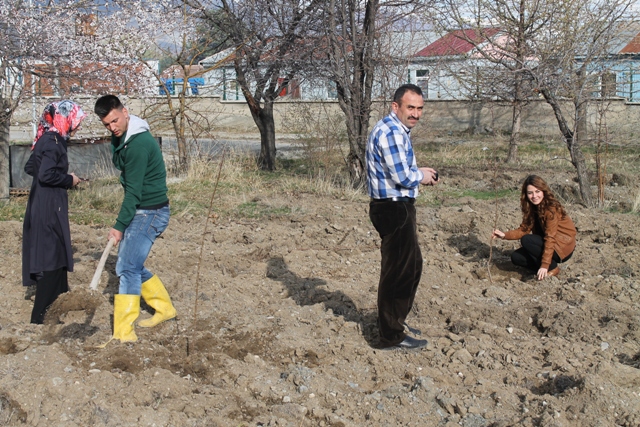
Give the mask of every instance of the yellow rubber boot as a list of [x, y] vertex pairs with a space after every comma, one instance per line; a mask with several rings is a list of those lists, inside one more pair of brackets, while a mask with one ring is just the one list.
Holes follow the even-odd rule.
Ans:
[[137, 341], [137, 336], [134, 329], [134, 324], [140, 313], [140, 295], [116, 294], [114, 297], [114, 330], [113, 339], [118, 339], [122, 342], [133, 342]]
[[162, 322], [176, 317], [177, 313], [163, 284], [157, 275], [153, 275], [152, 278], [143, 283], [141, 290], [142, 297], [146, 302], [150, 306], [155, 310], [155, 314], [151, 318], [140, 321], [138, 325], [146, 328], [155, 326]]

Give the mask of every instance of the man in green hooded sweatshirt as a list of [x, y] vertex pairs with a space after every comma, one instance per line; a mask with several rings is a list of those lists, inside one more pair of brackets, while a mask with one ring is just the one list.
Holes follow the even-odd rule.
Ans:
[[166, 181], [166, 169], [159, 145], [151, 134], [148, 123], [139, 117], [130, 114], [118, 98], [113, 95], [105, 95], [97, 100], [94, 110], [104, 125], [112, 134], [111, 143], [114, 166], [121, 171], [120, 181], [124, 189], [124, 198], [115, 224], [108, 234], [108, 240], [113, 239], [119, 246], [116, 273], [120, 281], [118, 294], [114, 296], [114, 338], [124, 342], [138, 340], [133, 326], [140, 313], [140, 296], [155, 310], [153, 317], [137, 322], [140, 327], [152, 327], [164, 321], [176, 317], [176, 311], [164, 286], [158, 276], [151, 273], [144, 265], [155, 239], [165, 230], [169, 222], [170, 212]]

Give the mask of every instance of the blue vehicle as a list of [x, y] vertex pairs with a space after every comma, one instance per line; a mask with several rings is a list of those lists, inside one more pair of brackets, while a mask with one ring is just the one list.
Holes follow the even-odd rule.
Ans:
[[[199, 87], [204, 85], [204, 78], [188, 78], [188, 84], [189, 86], [186, 93], [188, 95], [199, 95]], [[172, 78], [170, 79], [163, 79], [166, 89], [171, 95], [175, 95], [175, 86], [183, 84], [184, 79], [180, 78]], [[166, 95], [165, 87], [161, 85], [159, 87], [159, 95]]]

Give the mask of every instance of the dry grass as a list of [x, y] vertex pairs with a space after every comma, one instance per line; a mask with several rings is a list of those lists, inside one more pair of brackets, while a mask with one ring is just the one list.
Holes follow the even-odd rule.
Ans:
[[[241, 152], [228, 152], [222, 168], [214, 208], [215, 213], [222, 216], [251, 217], [282, 215], [290, 214], [294, 209], [289, 201], [293, 200], [301, 194], [312, 194], [350, 200], [367, 200], [365, 192], [360, 189], [353, 189], [350, 185], [347, 176], [341, 172], [340, 167], [310, 168], [308, 159], [281, 160], [277, 171], [271, 172], [259, 171], [254, 156]], [[187, 174], [169, 185], [172, 204], [172, 214], [177, 215], [202, 215], [210, 199], [219, 167], [218, 159], [194, 159]], [[283, 199], [287, 201], [287, 207], [277, 204]], [[336, 171], [329, 174], [328, 170]]]
[[[309, 150], [302, 150], [300, 158], [278, 159], [278, 169], [274, 172], [259, 171], [255, 157], [245, 152], [228, 152], [222, 169], [213, 212], [220, 216], [257, 218], [292, 214], [295, 210], [293, 201], [303, 193], [353, 201], [365, 202], [368, 198], [365, 191], [351, 187], [344, 163], [343, 153], [348, 149], [344, 144], [329, 144], [316, 139], [317, 147], [307, 140]], [[413, 138], [419, 165], [431, 166], [437, 169], [458, 168], [490, 172], [488, 165], [493, 164], [494, 160], [506, 157], [508, 140], [506, 136], [478, 135], [430, 135], [417, 133]], [[193, 159], [187, 173], [182, 176], [169, 176], [169, 195], [174, 216], [204, 216], [207, 212], [219, 166], [219, 159], [201, 157]], [[122, 199], [122, 190], [117, 178], [110, 176], [81, 184], [80, 189], [69, 191], [71, 222], [100, 226], [110, 226], [118, 213]], [[551, 174], [555, 171], [573, 172], [573, 166], [565, 159], [567, 148], [558, 141], [529, 138], [520, 145], [518, 165], [505, 165], [505, 170], [542, 169]], [[438, 186], [421, 194], [420, 204], [437, 205], [447, 191], [446, 198], [471, 197], [482, 199], [495, 197], [495, 193], [488, 188], [462, 187], [455, 189]], [[626, 147], [609, 151], [608, 169], [632, 177], [637, 176], [640, 168], [637, 149]], [[0, 207], [0, 220], [22, 220], [27, 197], [15, 197]], [[628, 201], [626, 211], [640, 212], [640, 189]], [[587, 161], [592, 162], [592, 156], [586, 152]], [[330, 131], [323, 138], [330, 138]]]
[[632, 205], [632, 212], [637, 213], [639, 213], [640, 211], [640, 189], [637, 189], [636, 191], [636, 195]]
[[[480, 170], [488, 164], [498, 160], [506, 159], [507, 155], [509, 139], [508, 135], [499, 134], [495, 135], [484, 134], [474, 135], [466, 133], [441, 135], [430, 135], [423, 130], [413, 135], [415, 149], [418, 154], [418, 159], [438, 167], [470, 167]], [[517, 167], [524, 165], [531, 169], [540, 168], [549, 168], [561, 170], [569, 170], [574, 169], [568, 158], [568, 153], [564, 144], [556, 139], [528, 138], [523, 141], [518, 150], [518, 163], [510, 166]]]
[[324, 175], [327, 176], [326, 171], [339, 170], [345, 167], [345, 159], [348, 152], [348, 140], [345, 122], [343, 114], [333, 111], [326, 106], [319, 111], [309, 109], [293, 108], [284, 112], [282, 121], [284, 133], [295, 135], [296, 139], [292, 143], [299, 148], [307, 168], [314, 174], [325, 171]]
[[68, 192], [69, 198], [70, 221], [80, 224], [101, 226], [112, 222], [118, 214], [123, 195], [123, 191], [117, 177], [110, 176], [81, 183], [78, 187]]

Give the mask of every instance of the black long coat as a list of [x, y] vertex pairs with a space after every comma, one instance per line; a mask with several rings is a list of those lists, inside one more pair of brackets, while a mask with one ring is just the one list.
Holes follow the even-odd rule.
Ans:
[[67, 154], [67, 140], [55, 132], [46, 132], [39, 139], [24, 169], [33, 179], [23, 225], [23, 247], [22, 264], [23, 282], [25, 286], [34, 284], [36, 275], [44, 271], [52, 271], [63, 267], [73, 272], [73, 263], [68, 214], [68, 200], [67, 189], [72, 188], [73, 177], [67, 174], [69, 165]]

